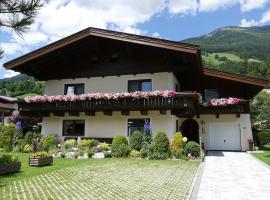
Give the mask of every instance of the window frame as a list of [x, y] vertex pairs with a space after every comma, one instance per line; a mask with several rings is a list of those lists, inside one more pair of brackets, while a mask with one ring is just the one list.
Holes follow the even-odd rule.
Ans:
[[206, 91], [215, 91], [217, 93], [217, 97], [215, 98], [220, 98], [220, 93], [218, 89], [204, 89], [203, 93], [204, 92], [203, 98], [205, 102], [206, 101], [210, 100], [211, 99], [206, 99]]
[[[85, 136], [85, 120], [83, 119], [65, 119], [64, 121], [63, 119], [62, 126], [62, 136], [66, 137], [71, 136], [76, 136], [80, 137], [81, 136]], [[84, 125], [84, 127], [83, 134], [81, 135], [74, 135], [75, 131], [75, 125], [76, 121], [83, 121]], [[72, 135], [69, 135], [64, 133], [65, 129], [65, 122], [66, 122], [68, 121], [72, 121], [73, 123], [73, 131]]]
[[144, 79], [136, 79], [128, 80], [127, 83], [127, 91], [130, 92], [131, 92], [130, 87], [130, 83], [133, 82], [139, 82], [137, 83], [138, 85], [139, 90], [135, 90], [138, 91], [142, 91], [142, 83], [145, 82], [150, 82], [151, 84], [151, 89], [150, 91], [154, 90], [153, 89], [153, 84], [152, 79], [147, 79], [148, 78]]
[[80, 94], [84, 94], [85, 92], [85, 84], [83, 83], [75, 83], [73, 84], [65, 84], [64, 87], [64, 95], [68, 95], [67, 94], [68, 87], [73, 86], [74, 86], [74, 95], [81, 95], [77, 93], [77, 89], [78, 91], [77, 87], [79, 86], [83, 86], [83, 93]]
[[151, 117], [144, 117], [146, 118], [142, 117], [136, 117], [138, 118], [134, 117], [136, 118], [127, 118], [127, 122], [126, 120], [127, 126], [127, 137], [131, 137], [132, 135], [132, 133], [129, 133], [129, 120], [146, 120], [144, 119], [149, 120], [150, 124], [151, 123], [152, 119]]

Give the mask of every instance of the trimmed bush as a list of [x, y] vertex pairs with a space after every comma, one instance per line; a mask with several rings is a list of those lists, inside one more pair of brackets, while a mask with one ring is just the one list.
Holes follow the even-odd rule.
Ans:
[[129, 154], [128, 142], [126, 137], [122, 135], [118, 135], [113, 138], [111, 149], [112, 155], [114, 157], [127, 157]]
[[49, 148], [54, 146], [56, 144], [57, 138], [58, 136], [55, 134], [51, 134], [53, 135], [49, 135], [44, 138], [43, 145], [46, 149], [50, 149]]
[[193, 141], [191, 141], [187, 143], [184, 148], [184, 153], [187, 157], [190, 153], [191, 156], [198, 157], [200, 156], [200, 145], [197, 143]]
[[103, 151], [108, 151], [110, 148], [109, 144], [108, 144], [104, 142], [105, 143], [101, 143], [99, 144]]
[[134, 150], [131, 151], [129, 155], [131, 157], [136, 158], [141, 157], [141, 152], [134, 149]]
[[258, 141], [258, 145], [261, 147], [269, 143], [270, 141], [270, 132], [265, 130], [263, 131], [261, 131], [257, 133]]
[[173, 136], [173, 137], [171, 145], [171, 149], [172, 155], [176, 158], [180, 159], [183, 153], [183, 148], [185, 143], [183, 139], [182, 133], [178, 132]]
[[160, 132], [154, 137], [153, 142], [149, 147], [149, 151], [148, 155], [149, 159], [158, 159], [156, 160], [167, 159], [170, 155], [170, 151], [169, 140], [167, 136], [164, 132]]
[[25, 143], [28, 144], [32, 144], [32, 141], [34, 136], [33, 132], [30, 131], [26, 133], [24, 139]]
[[132, 134], [130, 142], [130, 146], [132, 150], [133, 149], [139, 151], [140, 151], [141, 147], [142, 149], [143, 139], [143, 134], [139, 131], [134, 131]]

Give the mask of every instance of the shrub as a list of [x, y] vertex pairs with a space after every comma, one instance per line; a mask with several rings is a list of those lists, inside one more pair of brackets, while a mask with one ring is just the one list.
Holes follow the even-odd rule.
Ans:
[[31, 145], [27, 144], [26, 144], [23, 149], [23, 150], [25, 153], [29, 153], [33, 151], [33, 149]]
[[169, 140], [167, 136], [164, 132], [160, 132], [154, 137], [153, 142], [149, 147], [149, 151], [148, 155], [149, 159], [167, 159], [170, 155]]
[[5, 148], [3, 149], [11, 149], [12, 144], [13, 142], [13, 138], [15, 130], [15, 125], [11, 124], [11, 125], [0, 126], [0, 146], [3, 147]]
[[64, 142], [64, 147], [65, 149], [69, 149], [74, 146], [76, 146], [77, 143], [75, 139], [69, 139], [65, 141]]
[[92, 139], [91, 142], [91, 146], [95, 146], [99, 145], [99, 141], [94, 139]]
[[139, 131], [134, 131], [131, 137], [130, 144], [131, 149], [133, 149], [139, 151], [140, 151], [141, 148], [143, 143], [143, 136], [141, 132]]
[[191, 156], [198, 157], [200, 156], [200, 145], [197, 143], [193, 141], [191, 141], [187, 143], [184, 148], [184, 153], [187, 157], [190, 153]]
[[29, 131], [29, 132], [26, 133], [24, 139], [26, 144], [32, 144], [33, 137], [34, 137], [33, 133]]
[[141, 155], [142, 158], [146, 158], [148, 156], [149, 150], [149, 145], [143, 145], [140, 151]]
[[270, 141], [270, 132], [265, 130], [266, 131], [261, 131], [257, 133], [258, 141], [258, 145], [261, 147], [264, 145], [269, 143]]
[[85, 152], [88, 154], [89, 158], [91, 158], [95, 153], [96, 152], [92, 149], [89, 149]]
[[99, 144], [102, 149], [102, 150], [107, 151], [111, 148], [110, 147], [109, 144], [108, 144], [104, 142], [105, 143], [101, 143]]
[[141, 152], [134, 149], [130, 152], [129, 156], [135, 158], [141, 157]]
[[127, 157], [129, 155], [129, 151], [127, 139], [125, 136], [119, 135], [117, 137], [116, 135], [113, 139], [111, 149], [113, 158], [114, 157]]
[[56, 144], [57, 138], [58, 136], [55, 134], [51, 134], [53, 135], [49, 135], [44, 138], [43, 145], [46, 149], [50, 149], [49, 148], [54, 146]]
[[111, 151], [105, 151], [104, 154], [105, 158], [111, 158], [112, 156]]
[[80, 146], [85, 147], [90, 147], [91, 145], [91, 140], [89, 139], [83, 139], [82, 141], [81, 139]]
[[7, 154], [4, 154], [0, 155], [0, 164], [6, 164], [14, 162], [18, 162], [18, 157], [17, 157], [13, 155]]
[[171, 152], [174, 157], [179, 159], [182, 155], [183, 153], [183, 149], [185, 142], [184, 142], [182, 134], [179, 132], [177, 132], [173, 137], [171, 145]]
[[23, 133], [22, 129], [20, 129], [16, 128], [14, 132], [13, 143], [13, 147], [18, 146], [20, 145], [23, 138]]

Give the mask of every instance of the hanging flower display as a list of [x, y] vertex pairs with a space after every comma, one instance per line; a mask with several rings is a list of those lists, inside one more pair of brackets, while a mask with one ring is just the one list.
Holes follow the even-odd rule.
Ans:
[[144, 98], [146, 99], [150, 97], [158, 97], [156, 96], [167, 98], [175, 96], [177, 93], [173, 90], [163, 90], [165, 91], [160, 90], [156, 90], [154, 91], [143, 92], [139, 91], [133, 92], [107, 93], [89, 93], [78, 95], [67, 95], [47, 96], [42, 96], [26, 97], [25, 100], [28, 103], [33, 103], [54, 102], [61, 102], [66, 101], [64, 102], [73, 101], [96, 100], [101, 99], [113, 99], [115, 100], [127, 98], [137, 99]]
[[212, 99], [207, 102], [207, 105], [214, 106], [220, 106], [235, 105], [240, 103], [241, 99], [233, 97], [231, 97], [227, 98], [213, 99]]

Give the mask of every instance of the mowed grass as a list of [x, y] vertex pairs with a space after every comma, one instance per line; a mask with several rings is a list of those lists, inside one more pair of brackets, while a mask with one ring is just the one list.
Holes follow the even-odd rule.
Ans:
[[[6, 180], [0, 188], [1, 199], [79, 199], [188, 199], [191, 191], [191, 186], [199, 166], [200, 162], [193, 162], [174, 160], [153, 161], [147, 160], [123, 159], [95, 159], [79, 160], [55, 159], [54, 165], [48, 167], [24, 169], [25, 178], [12, 179]], [[27, 171], [35, 173], [30, 175]], [[61, 166], [64, 168], [59, 167], [57, 165]], [[23, 165], [23, 168], [27, 166]]]
[[265, 151], [263, 152], [265, 153], [254, 153], [253, 155], [257, 158], [261, 160], [269, 165], [270, 165], [270, 143], [269, 145], [265, 145], [261, 150]]
[[13, 181], [30, 178], [31, 177], [41, 174], [50, 172], [58, 169], [62, 169], [71, 166], [81, 164], [87, 162], [87, 160], [79, 159], [81, 160], [69, 159], [54, 159], [54, 164], [49, 166], [39, 167], [32, 167], [28, 165], [28, 159], [30, 155], [31, 154], [22, 153], [14, 154], [15, 155], [17, 155], [22, 164], [21, 169], [21, 171], [16, 173], [11, 173], [4, 175], [0, 175], [0, 187], [4, 186], [8, 184]]

